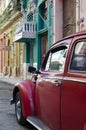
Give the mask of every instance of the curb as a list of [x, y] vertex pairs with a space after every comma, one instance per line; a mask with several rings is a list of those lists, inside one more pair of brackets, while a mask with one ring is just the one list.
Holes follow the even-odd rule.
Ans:
[[0, 82], [5, 83], [9, 85], [15, 85], [17, 83], [11, 83], [6, 81], [0, 80]]

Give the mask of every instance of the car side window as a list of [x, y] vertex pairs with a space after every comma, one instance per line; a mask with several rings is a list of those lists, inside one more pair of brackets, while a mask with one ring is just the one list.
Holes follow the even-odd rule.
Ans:
[[45, 67], [45, 71], [56, 71], [63, 72], [64, 70], [65, 63], [67, 50], [67, 46], [62, 46], [56, 49], [51, 50], [49, 54], [47, 62]]
[[77, 42], [74, 48], [74, 51], [72, 57], [70, 66], [70, 70], [79, 71], [86, 71], [86, 41], [81, 41]]

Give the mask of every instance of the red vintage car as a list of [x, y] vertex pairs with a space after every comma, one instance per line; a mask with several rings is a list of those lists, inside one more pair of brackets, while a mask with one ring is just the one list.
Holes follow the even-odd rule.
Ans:
[[25, 80], [21, 82], [16, 84], [13, 91], [13, 99], [11, 100], [11, 104], [15, 103], [15, 112], [17, 120], [20, 124], [24, 124], [26, 120], [33, 125], [39, 130], [86, 130], [86, 31], [82, 31], [71, 36], [67, 37], [52, 45], [45, 57], [41, 66], [40, 70], [38, 71], [33, 67], [29, 66], [29, 72], [34, 73], [31, 80]]

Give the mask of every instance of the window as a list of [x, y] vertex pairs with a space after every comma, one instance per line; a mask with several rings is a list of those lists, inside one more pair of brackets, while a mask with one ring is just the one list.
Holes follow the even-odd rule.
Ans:
[[41, 18], [42, 16], [44, 20], [42, 21], [47, 20], [48, 16], [48, 6], [47, 8], [48, 4], [46, 0], [45, 2], [43, 2], [40, 9], [41, 11]]
[[47, 24], [48, 20], [48, 5], [46, 0], [43, 0], [40, 5], [39, 8], [38, 12], [39, 10], [38, 14], [38, 18], [40, 22], [39, 30], [44, 29], [42, 28], [47, 28], [48, 22]]
[[27, 17], [27, 21], [30, 22], [34, 21], [33, 20], [33, 14], [34, 13], [30, 12]]
[[86, 41], [81, 41], [77, 43], [75, 44], [77, 45], [75, 45], [73, 54], [70, 66], [70, 70], [81, 71], [86, 71]]
[[68, 51], [67, 46], [61, 46], [56, 49], [50, 51], [47, 62], [45, 67], [45, 71], [56, 71], [63, 72], [64, 70], [65, 63], [67, 51], [67, 49]]

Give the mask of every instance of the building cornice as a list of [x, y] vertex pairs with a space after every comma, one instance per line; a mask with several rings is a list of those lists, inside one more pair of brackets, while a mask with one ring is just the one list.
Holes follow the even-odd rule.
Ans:
[[4, 33], [4, 30], [8, 29], [10, 26], [18, 22], [19, 19], [23, 17], [22, 13], [19, 11], [17, 11], [10, 19], [5, 22], [3, 26], [0, 25], [1, 26], [0, 29], [0, 34]]

